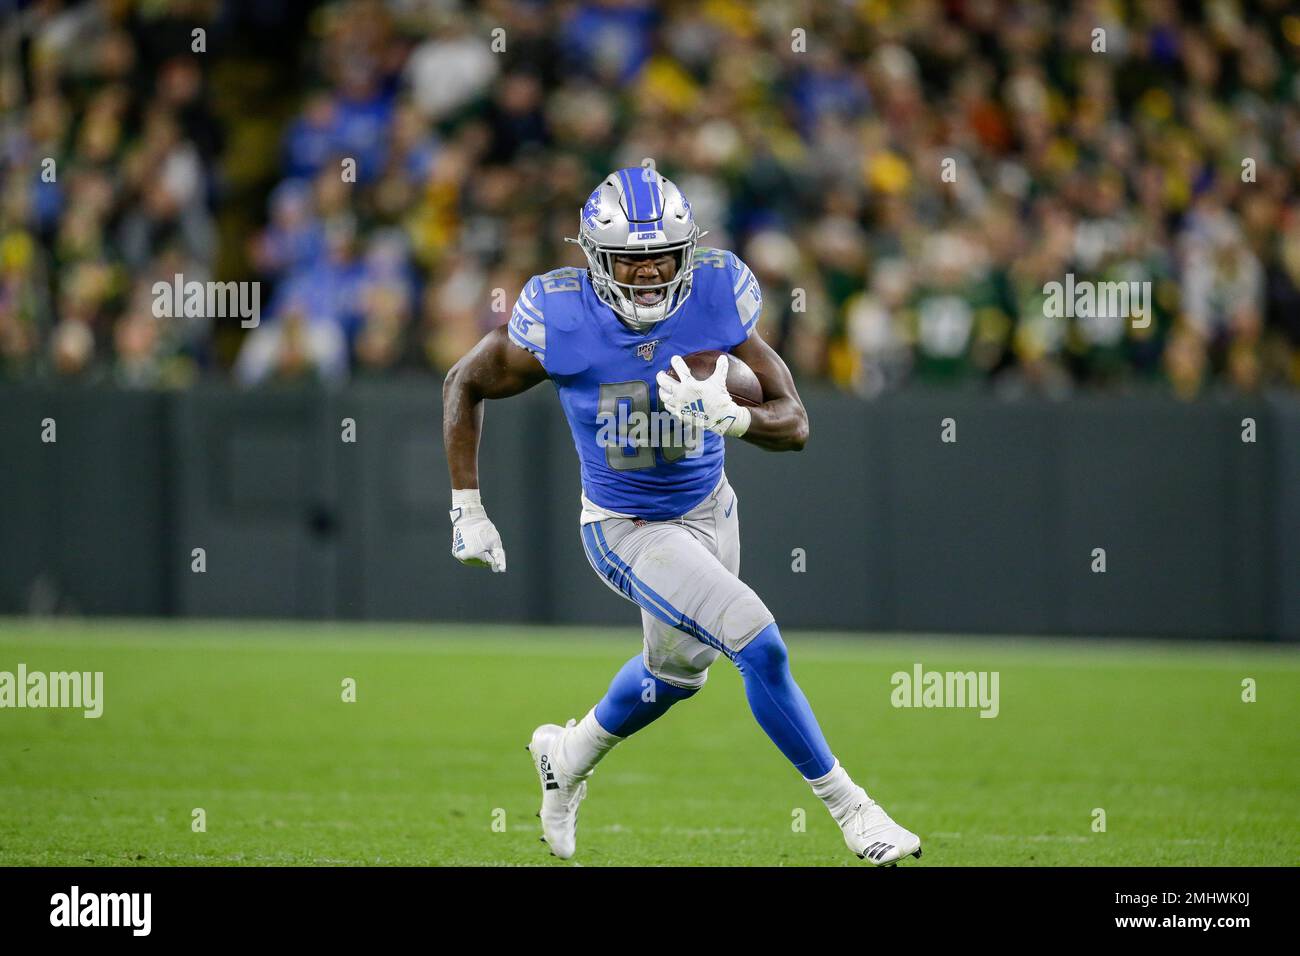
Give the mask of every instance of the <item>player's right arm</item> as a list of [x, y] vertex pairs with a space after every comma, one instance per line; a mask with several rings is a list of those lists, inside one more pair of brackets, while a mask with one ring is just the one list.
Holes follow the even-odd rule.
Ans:
[[443, 434], [453, 489], [475, 489], [479, 488], [477, 458], [482, 425], [484, 400], [508, 398], [526, 391], [547, 378], [547, 373], [535, 356], [510, 341], [506, 327], [502, 326], [490, 332], [449, 370], [443, 385]]
[[487, 566], [496, 571], [506, 571], [505, 556], [500, 537], [484, 509], [479, 495], [478, 452], [482, 428], [484, 400], [505, 398], [522, 393], [547, 378], [545, 369], [532, 350], [527, 351], [516, 342], [528, 343], [516, 331], [503, 326], [490, 332], [449, 370], [443, 385], [443, 435], [452, 486], [453, 555], [464, 564]]

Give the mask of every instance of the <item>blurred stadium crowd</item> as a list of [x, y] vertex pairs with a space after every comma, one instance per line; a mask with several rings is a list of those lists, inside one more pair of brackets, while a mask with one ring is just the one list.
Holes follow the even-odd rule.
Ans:
[[[328, 381], [445, 369], [486, 330], [503, 322], [528, 276], [584, 261], [572, 245], [580, 205], [606, 171], [650, 157], [686, 191], [711, 245], [736, 249], [763, 282], [763, 330], [799, 375], [870, 395], [910, 382], [962, 383], [1009, 393], [1160, 387], [1181, 395], [1300, 386], [1300, 16], [1283, 0], [1032, 3], [987, 0], [822, 2], [445, 2], [430, 0], [342, 0], [319, 4], [218, 0], [1, 0], [0, 379], [115, 381], [134, 387], [181, 387], [209, 375], [253, 383], [317, 378]], [[246, 333], [235, 319], [155, 319], [151, 286], [178, 273], [190, 279], [260, 280], [263, 323]], [[1121, 320], [1048, 317], [1042, 287], [1065, 278], [1152, 282], [1154, 321], [1144, 330]], [[206, 50], [191, 53], [194, 26], [206, 30]], [[356, 160], [356, 183], [341, 176], [341, 159]], [[55, 182], [42, 177], [42, 159], [56, 160]]]

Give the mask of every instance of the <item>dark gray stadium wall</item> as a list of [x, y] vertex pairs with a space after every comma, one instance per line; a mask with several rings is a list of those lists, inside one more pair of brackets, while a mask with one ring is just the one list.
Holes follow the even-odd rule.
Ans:
[[[271, 391], [243, 394], [200, 391], [178, 397], [171, 438], [176, 455], [179, 558], [173, 569], [181, 613], [203, 616], [241, 615], [355, 619], [532, 620], [545, 613], [543, 560], [520, 543], [509, 551], [510, 573], [496, 576], [466, 572], [450, 559], [447, 470], [440, 434], [441, 400], [436, 386], [364, 385], [340, 393]], [[545, 523], [529, 512], [533, 504], [531, 464], [544, 454], [545, 425], [531, 421], [526, 403], [513, 403], [493, 415], [481, 458], [485, 495], [502, 527], [543, 529]], [[194, 546], [206, 548], [206, 573], [191, 572], [188, 554]]]
[[[174, 396], [168, 436], [174, 469], [175, 539], [168, 565], [181, 614], [200, 616], [277, 616], [332, 617], [343, 597], [338, 591], [340, 554], [329, 519], [339, 506], [333, 444], [325, 439], [320, 394], [300, 391], [233, 392], [222, 389], [200, 389]], [[203, 549], [204, 571], [195, 573], [193, 564], [195, 549]]]
[[[165, 405], [162, 396], [75, 389], [55, 390], [26, 388], [0, 390], [0, 612], [57, 611], [61, 613], [166, 614], [173, 606], [163, 554], [170, 534], [166, 447], [163, 440]], [[46, 420], [52, 421], [54, 441], [42, 441]]]
[[[1263, 587], [1269, 576], [1269, 504], [1265, 491], [1272, 436], [1252, 444], [1241, 441], [1241, 419], [1249, 414], [1267, 428], [1261, 409], [1235, 405], [1195, 406], [1168, 403], [1098, 404], [1087, 402], [1071, 406], [1058, 434], [1063, 446], [1064, 559], [1071, 570], [1066, 595], [1066, 632], [1108, 632], [1119, 619], [1130, 632], [1196, 635], [1263, 635], [1270, 630]], [[1088, 572], [1088, 556], [1092, 547], [1106, 547], [1108, 571], [1103, 575]]]
[[780, 622], [796, 626], [842, 628], [856, 620], [864, 630], [891, 627], [892, 577], [888, 562], [890, 517], [884, 496], [888, 474], [877, 457], [885, 437], [883, 422], [864, 403], [809, 396], [810, 436], [806, 448], [800, 453], [770, 453], [741, 442], [728, 442], [727, 475], [736, 493], [741, 525], [741, 576], [756, 590]]
[[1270, 530], [1272, 534], [1271, 549], [1273, 562], [1266, 592], [1271, 601], [1270, 614], [1276, 633], [1287, 638], [1300, 640], [1300, 402], [1288, 399], [1270, 400], [1270, 423], [1276, 437], [1271, 471], [1271, 495], [1276, 505]]
[[[867, 404], [838, 394], [810, 394], [811, 440], [802, 454], [769, 454], [739, 441], [729, 443], [728, 470], [742, 514], [743, 573], [784, 625], [799, 628], [1300, 638], [1300, 403], [1292, 399], [1187, 405], [1156, 398], [1007, 403], [968, 394], [903, 394]], [[449, 556], [448, 488], [436, 381], [358, 385], [340, 392], [206, 389], [167, 395], [22, 389], [0, 391], [0, 481], [2, 489], [0, 612], [25, 613], [55, 591], [63, 608], [87, 613], [636, 624], [637, 612], [592, 573], [577, 536], [579, 474], [571, 436], [550, 385], [488, 407], [480, 467], [484, 499], [505, 540], [509, 574], [462, 569]], [[40, 442], [40, 421], [56, 418], [58, 443]], [[1240, 441], [1245, 416], [1257, 419], [1258, 442]], [[1092, 572], [1093, 548], [1105, 548], [1106, 573]], [[191, 571], [193, 548], [205, 549], [205, 573]], [[955, 420], [956, 442], [940, 440], [945, 418]], [[355, 442], [342, 441], [345, 418], [354, 424]]]
[[[749, 508], [744, 511], [745, 575], [781, 619], [797, 626], [853, 626], [905, 630], [1264, 637], [1289, 631], [1270, 615], [1269, 596], [1285, 586], [1286, 576], [1272, 581], [1272, 538], [1281, 519], [1270, 490], [1270, 462], [1284, 438], [1263, 405], [1188, 405], [1150, 399], [1005, 404], [981, 397], [911, 394], [864, 405], [839, 396], [811, 399], [812, 439], [802, 455], [769, 455], [748, 446], [729, 449], [729, 475]], [[1260, 441], [1242, 443], [1240, 421], [1248, 415], [1260, 419]], [[800, 546], [808, 552], [804, 574], [791, 572], [791, 551]], [[1093, 572], [1093, 548], [1105, 549], [1106, 572]], [[941, 442], [942, 421], [954, 421], [956, 442]], [[1295, 555], [1280, 554], [1296, 572]]]
[[[450, 488], [441, 433], [441, 395], [435, 381], [418, 386], [377, 385], [357, 388], [333, 400], [333, 441], [346, 463], [344, 520], [357, 526], [357, 545], [346, 573], [356, 584], [356, 600], [346, 617], [490, 621], [545, 620], [548, 573], [542, 542], [550, 536], [548, 521], [554, 511], [543, 483], [548, 426], [533, 402], [491, 403], [479, 462], [483, 497], [504, 536], [509, 570], [504, 575], [460, 567], [450, 556]], [[344, 416], [356, 419], [358, 439], [354, 446], [339, 441], [339, 423]]]

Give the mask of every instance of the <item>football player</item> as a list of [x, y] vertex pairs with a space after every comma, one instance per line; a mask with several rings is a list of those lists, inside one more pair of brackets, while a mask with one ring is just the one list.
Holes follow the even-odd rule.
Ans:
[[[593, 191], [580, 214], [579, 239], [588, 269], [563, 268], [531, 278], [521, 291], [508, 324], [489, 333], [449, 371], [444, 384], [444, 436], [451, 477], [452, 554], [461, 563], [506, 571], [506, 552], [480, 498], [477, 459], [484, 400], [512, 397], [548, 378], [557, 390], [582, 464], [580, 538], [591, 566], [609, 587], [641, 608], [644, 647], [617, 672], [604, 696], [582, 719], [537, 727], [528, 746], [541, 782], [543, 836], [556, 856], [567, 859], [575, 853], [577, 813], [596, 765], [612, 748], [702, 689], [710, 666], [720, 654], [739, 667], [750, 707], [760, 726], [824, 802], [852, 851], [879, 866], [921, 854], [919, 837], [894, 822], [834, 758], [806, 698], [791, 675], [786, 648], [770, 610], [739, 577], [738, 499], [723, 470], [725, 438], [741, 439], [773, 451], [800, 451], [809, 436], [807, 416], [787, 366], [757, 333], [762, 293], [751, 270], [733, 253], [696, 246], [701, 234], [685, 196], [647, 160], [641, 166], [616, 170]], [[726, 388], [727, 356], [721, 356], [708, 379], [695, 379], [681, 357], [702, 350], [729, 352], [751, 367], [761, 385], [764, 402], [753, 408], [740, 406]], [[627, 426], [639, 414], [642, 422], [664, 411], [688, 427], [668, 431]]]

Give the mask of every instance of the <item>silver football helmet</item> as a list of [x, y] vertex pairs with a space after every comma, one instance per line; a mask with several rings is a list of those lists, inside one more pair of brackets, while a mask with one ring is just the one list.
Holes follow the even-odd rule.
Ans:
[[[645, 159], [641, 166], [615, 170], [592, 192], [580, 214], [579, 238], [569, 240], [579, 244], [587, 258], [592, 286], [598, 297], [630, 324], [642, 330], [667, 319], [683, 306], [691, 291], [694, 252], [701, 233], [693, 218], [691, 206], [677, 186], [656, 171], [653, 159]], [[664, 252], [675, 257], [676, 269], [671, 281], [643, 286], [615, 281], [614, 256]]]

